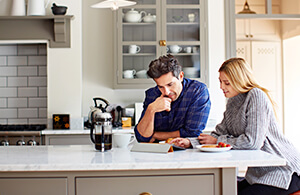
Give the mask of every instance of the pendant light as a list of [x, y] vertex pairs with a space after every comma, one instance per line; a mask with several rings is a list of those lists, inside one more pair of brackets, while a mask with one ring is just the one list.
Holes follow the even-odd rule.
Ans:
[[247, 0], [245, 0], [245, 2], [244, 7], [242, 11], [238, 12], [238, 14], [256, 14], [256, 12], [255, 12], [249, 9], [251, 8], [249, 6]]
[[136, 4], [136, 2], [124, 0], [107, 0], [100, 2], [91, 6], [93, 8], [111, 8], [112, 10], [116, 10], [120, 7], [131, 6]]

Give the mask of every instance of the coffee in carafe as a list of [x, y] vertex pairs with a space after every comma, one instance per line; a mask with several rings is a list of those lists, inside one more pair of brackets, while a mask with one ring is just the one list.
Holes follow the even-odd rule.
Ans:
[[[95, 149], [100, 151], [103, 152], [112, 148], [112, 125], [111, 121], [112, 117], [110, 113], [102, 113], [100, 110], [99, 112], [95, 112], [94, 115], [90, 131], [90, 136], [91, 140], [95, 145]], [[93, 133], [95, 129], [95, 140]]]

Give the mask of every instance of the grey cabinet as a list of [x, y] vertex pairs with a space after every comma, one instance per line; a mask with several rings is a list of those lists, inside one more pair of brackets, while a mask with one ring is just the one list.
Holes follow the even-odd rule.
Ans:
[[90, 135], [88, 134], [82, 134], [80, 135], [45, 135], [43, 139], [43, 143], [45, 143], [45, 145], [88, 145], [93, 144], [90, 139]]
[[83, 195], [87, 194], [91, 195], [106, 194], [135, 194], [137, 195], [147, 191], [150, 194], [160, 195], [173, 194], [202, 194], [211, 195], [215, 194], [214, 189], [214, 174], [208, 174], [206, 175], [159, 175], [145, 176], [113, 177], [79, 178], [76, 179], [76, 195]]
[[36, 195], [40, 194], [47, 195], [67, 195], [67, 178], [57, 178], [35, 177], [30, 177], [24, 176], [26, 177], [18, 178], [13, 178], [15, 177], [10, 178], [8, 177], [0, 178], [0, 194], [7, 195], [14, 195], [18, 194], [27, 195]]
[[[152, 79], [147, 78], [146, 71], [150, 62], [162, 55], [171, 54], [177, 58], [183, 67], [186, 77], [199, 80], [203, 82], [208, 82], [207, 43], [207, 0], [147, 0], [142, 1], [138, 1], [137, 5], [130, 7], [126, 7], [119, 9], [116, 15], [116, 26], [115, 69], [115, 88], [144, 88], [153, 85]], [[137, 22], [128, 21], [127, 17], [132, 9], [141, 15], [141, 20]], [[145, 15], [153, 15], [155, 19], [151, 21], [143, 19]], [[176, 45], [180, 49], [171, 49]], [[132, 47], [137, 47], [138, 49], [131, 50]], [[129, 74], [123, 74], [128, 69]]]

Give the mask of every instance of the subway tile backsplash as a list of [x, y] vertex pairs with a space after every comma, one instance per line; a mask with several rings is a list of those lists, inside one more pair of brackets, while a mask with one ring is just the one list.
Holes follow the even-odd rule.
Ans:
[[47, 124], [47, 52], [47, 48], [46, 44], [0, 44], [0, 124]]

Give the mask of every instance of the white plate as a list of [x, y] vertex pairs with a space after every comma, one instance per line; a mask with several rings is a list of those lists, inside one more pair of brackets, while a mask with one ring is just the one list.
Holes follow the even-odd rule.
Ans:
[[214, 148], [210, 148], [202, 147], [205, 145], [197, 145], [196, 148], [198, 148], [200, 151], [205, 152], [222, 152], [229, 151], [232, 147], [233, 146], [228, 147]]

